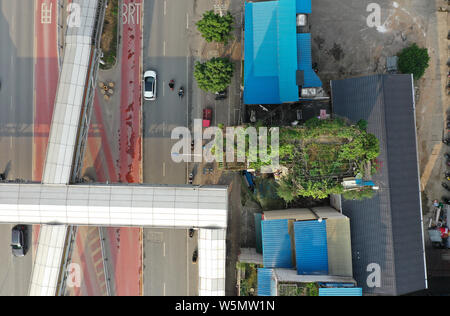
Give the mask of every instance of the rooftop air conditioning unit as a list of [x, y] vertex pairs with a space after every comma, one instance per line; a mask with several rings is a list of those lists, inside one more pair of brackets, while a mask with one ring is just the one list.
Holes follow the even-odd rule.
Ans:
[[299, 27], [306, 26], [307, 24], [307, 15], [305, 14], [297, 14], [297, 26]]

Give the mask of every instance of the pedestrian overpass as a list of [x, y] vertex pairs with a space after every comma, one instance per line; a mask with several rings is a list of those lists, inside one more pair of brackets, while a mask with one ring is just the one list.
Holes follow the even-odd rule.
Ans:
[[84, 151], [90, 120], [100, 53], [99, 46], [106, 5], [106, 0], [71, 0], [80, 6], [80, 25], [69, 25], [66, 33], [63, 60], [52, 119], [43, 175], [42, 184], [26, 184], [8, 183], [0, 184], [0, 223], [41, 224], [31, 282], [29, 290], [29, 295], [62, 295], [66, 277], [65, 267], [70, 250], [67, 241], [74, 225], [160, 227], [183, 228], [198, 228], [199, 284], [199, 295], [225, 295], [225, 265], [226, 251], [225, 246], [228, 206], [228, 191], [226, 187], [215, 187], [136, 185], [76, 184], [80, 178]]

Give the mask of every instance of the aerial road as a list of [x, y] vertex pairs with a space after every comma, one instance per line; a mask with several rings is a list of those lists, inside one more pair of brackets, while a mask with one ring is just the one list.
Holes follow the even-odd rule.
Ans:
[[[144, 71], [151, 69], [157, 72], [157, 84], [156, 89], [157, 97], [155, 101], [144, 101], [144, 116], [144, 183], [174, 184], [186, 184], [186, 163], [176, 163], [172, 161], [171, 148], [175, 141], [171, 140], [171, 132], [173, 128], [187, 126], [189, 121], [188, 117], [192, 75], [189, 70], [191, 62], [188, 45], [189, 13], [193, 5], [193, 1], [147, 0], [144, 6]], [[185, 91], [184, 97], [180, 98], [177, 92], [181, 86]], [[168, 84], [172, 78], [175, 82], [174, 92], [170, 89]]]
[[[15, 179], [32, 180], [34, 90], [34, 42], [35, 0], [12, 1], [8, 0], [0, 0], [0, 79], [1, 83], [0, 96], [0, 172], [5, 173], [8, 179]], [[11, 249], [11, 230], [14, 225], [0, 225], [0, 295], [27, 295], [32, 269], [32, 254], [30, 250], [25, 257], [13, 257]], [[27, 243], [31, 245], [31, 234], [28, 234]]]

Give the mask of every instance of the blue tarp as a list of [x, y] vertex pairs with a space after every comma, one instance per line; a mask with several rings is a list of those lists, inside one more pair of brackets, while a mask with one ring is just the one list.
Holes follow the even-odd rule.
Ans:
[[300, 275], [328, 275], [328, 253], [327, 244], [326, 221], [302, 221], [294, 222], [295, 245], [296, 257], [297, 273]]
[[358, 288], [354, 287], [355, 288], [319, 288], [319, 296], [362, 296], [362, 288]]
[[292, 268], [293, 266], [291, 254], [291, 242], [288, 230], [288, 219], [281, 219], [279, 220], [265, 220], [261, 221], [262, 227], [263, 261], [264, 268]]
[[297, 41], [298, 53], [297, 57], [298, 63], [298, 70], [304, 70], [304, 83], [303, 87], [307, 88], [312, 87], [322, 87], [322, 83], [320, 79], [317, 75], [312, 68], [311, 47], [311, 34], [307, 33], [298, 33], [297, 36]]

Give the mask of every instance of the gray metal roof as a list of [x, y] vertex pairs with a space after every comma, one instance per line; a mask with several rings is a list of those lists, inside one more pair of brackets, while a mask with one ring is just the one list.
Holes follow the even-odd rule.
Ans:
[[[378, 159], [382, 165], [380, 171], [373, 177], [380, 190], [372, 199], [360, 201], [342, 201], [342, 212], [350, 218], [354, 278], [367, 294], [400, 295], [426, 288], [426, 276], [419, 183], [415, 124], [415, 112], [412, 75], [376, 75], [371, 76], [343, 80], [331, 81], [334, 113], [339, 116], [346, 117], [354, 122], [364, 119], [368, 122], [368, 132], [375, 134], [380, 141], [380, 155]], [[369, 287], [367, 280], [374, 270], [367, 271], [370, 263], [378, 264], [381, 269], [381, 283], [379, 287]]]

